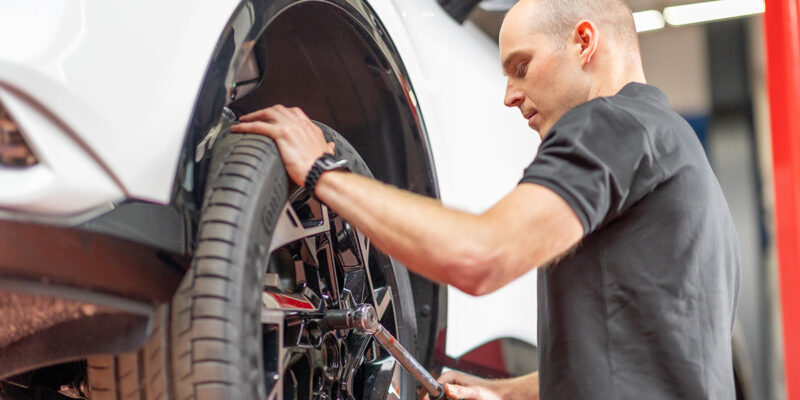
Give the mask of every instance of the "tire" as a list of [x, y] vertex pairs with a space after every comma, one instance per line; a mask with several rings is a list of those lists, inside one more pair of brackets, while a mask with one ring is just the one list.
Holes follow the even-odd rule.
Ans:
[[[191, 266], [170, 303], [159, 307], [151, 337], [143, 348], [131, 353], [90, 357], [87, 361], [91, 399], [260, 399], [320, 397], [339, 398], [386, 398], [387, 390], [402, 388], [400, 398], [416, 398], [415, 383], [395, 365], [389, 378], [385, 364], [392, 361], [369, 339], [353, 332], [328, 331], [318, 314], [328, 309], [344, 308], [362, 302], [380, 303], [386, 306], [383, 321], [407, 348], [416, 351], [416, 325], [408, 274], [403, 267], [371, 247], [367, 239], [288, 180], [274, 141], [259, 135], [229, 134], [226, 129], [214, 146], [207, 188], [199, 224], [197, 245]], [[372, 176], [360, 156], [338, 133], [320, 123], [328, 140], [336, 143], [336, 155], [350, 160], [352, 172]], [[302, 213], [315, 206], [327, 214], [327, 231], [316, 228], [312, 237]], [[297, 261], [320, 243], [327, 244], [327, 271], [315, 256], [316, 266]], [[274, 302], [287, 297], [313, 308], [317, 319], [296, 320], [304, 311]], [[364, 273], [344, 261], [349, 255], [355, 255]], [[285, 228], [292, 218], [300, 219], [301, 230]], [[293, 257], [294, 272], [284, 267], [286, 253]], [[368, 277], [359, 290], [346, 288], [359, 287], [353, 275]], [[377, 289], [373, 284], [377, 279], [384, 284]], [[277, 240], [294, 239], [276, 246]], [[284, 339], [298, 337], [294, 343]]]

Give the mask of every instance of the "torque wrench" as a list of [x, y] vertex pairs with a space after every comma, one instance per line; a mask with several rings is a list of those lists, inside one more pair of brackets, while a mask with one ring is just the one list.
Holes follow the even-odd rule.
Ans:
[[436, 381], [434, 377], [379, 323], [375, 310], [370, 304], [363, 304], [353, 309], [339, 310], [330, 310], [325, 312], [325, 319], [329, 327], [336, 329], [354, 329], [374, 337], [412, 376], [420, 382], [433, 400], [446, 399], [445, 391], [443, 385]]

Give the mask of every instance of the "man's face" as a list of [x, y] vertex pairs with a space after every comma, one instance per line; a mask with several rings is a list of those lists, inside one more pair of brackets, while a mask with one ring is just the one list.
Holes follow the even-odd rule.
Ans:
[[544, 137], [556, 121], [569, 109], [588, 100], [589, 91], [588, 78], [581, 67], [580, 54], [580, 45], [566, 37], [561, 38], [535, 31], [535, 21], [537, 17], [534, 1], [522, 1], [510, 11], [503, 23], [500, 35], [500, 54], [504, 73], [508, 78], [504, 104], [509, 107], [518, 107], [531, 128], [539, 132], [540, 137]]

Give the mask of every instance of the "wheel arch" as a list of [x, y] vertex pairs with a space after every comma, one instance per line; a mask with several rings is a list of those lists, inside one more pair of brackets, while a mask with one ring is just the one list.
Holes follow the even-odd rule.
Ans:
[[[404, 189], [431, 197], [439, 198], [438, 184], [425, 126], [410, 79], [389, 34], [374, 11], [368, 5], [356, 0], [280, 0], [267, 3], [248, 0], [242, 2], [231, 17], [218, 42], [198, 93], [175, 176], [171, 204], [185, 220], [186, 253], [192, 252], [209, 166], [207, 161], [198, 156], [198, 145], [213, 135], [224, 106], [228, 106], [238, 115], [269, 105], [279, 103], [303, 108], [309, 116], [335, 128], [357, 149], [378, 179]], [[446, 288], [411, 273], [418, 329], [418, 344], [428, 366], [432, 365], [435, 341], [446, 320]], [[254, 59], [260, 75], [249, 88], [234, 83], [249, 79], [242, 73]]]

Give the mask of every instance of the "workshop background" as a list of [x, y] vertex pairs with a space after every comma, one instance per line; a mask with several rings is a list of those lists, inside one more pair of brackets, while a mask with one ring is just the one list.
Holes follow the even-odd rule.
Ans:
[[[722, 1], [699, 3], [689, 0], [628, 0], [636, 21], [645, 73], [648, 82], [662, 89], [667, 95], [673, 108], [686, 118], [698, 134], [729, 202], [740, 238], [742, 257], [742, 286], [738, 314], [736, 343], [748, 369], [742, 372], [745, 389], [753, 399], [786, 399], [784, 379], [778, 276], [775, 245], [773, 179], [768, 96], [765, 73], [764, 5], [762, 1]], [[511, 0], [483, 1], [468, 18], [496, 41], [505, 11], [517, 1]], [[524, 352], [507, 351], [503, 354], [511, 358]], [[517, 364], [524, 364], [526, 357], [518, 356]]]

